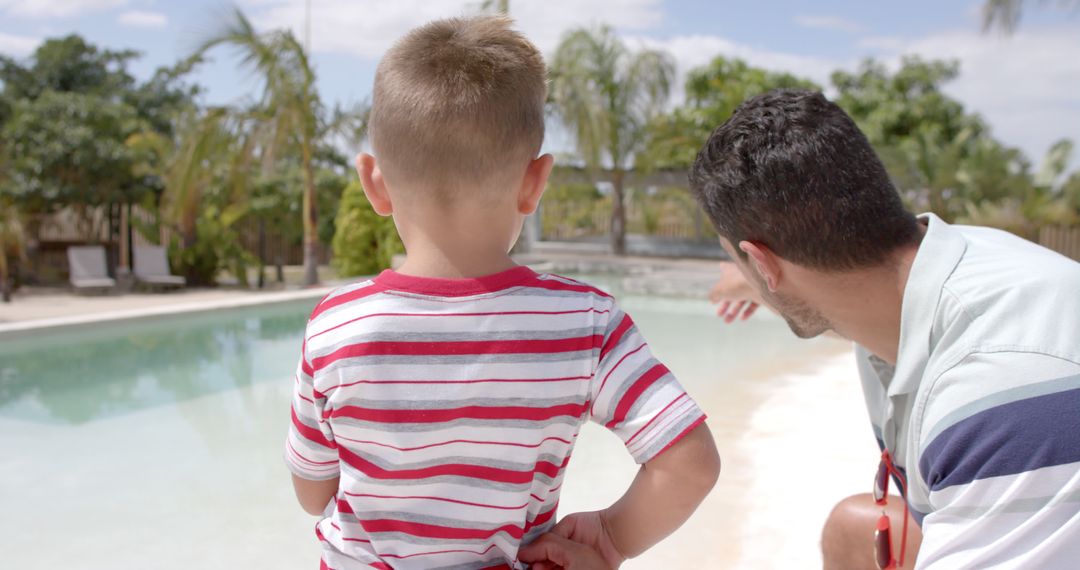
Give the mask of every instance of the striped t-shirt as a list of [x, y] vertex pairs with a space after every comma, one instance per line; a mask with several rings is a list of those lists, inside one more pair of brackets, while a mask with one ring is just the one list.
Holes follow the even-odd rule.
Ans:
[[340, 479], [338, 494], [315, 529], [323, 545], [323, 565], [336, 570], [355, 568], [522, 568], [515, 558], [519, 547], [552, 528], [563, 478], [581, 424], [591, 419], [618, 434], [637, 463], [647, 462], [705, 420], [703, 414], [664, 365], [657, 361], [631, 319], [602, 291], [573, 280], [517, 267], [495, 275], [465, 281], [419, 278], [388, 271], [373, 279], [338, 289], [318, 304], [309, 320], [297, 376], [285, 456], [291, 471], [307, 480]]
[[950, 225], [933, 215], [927, 215], [927, 231], [914, 261], [903, 297], [900, 344], [896, 366], [890, 366], [860, 347], [857, 352], [865, 395], [876, 435], [907, 479], [907, 496], [913, 515], [922, 526], [923, 539], [915, 567], [922, 569], [955, 568], [1080, 569], [1080, 264], [1000, 230]]

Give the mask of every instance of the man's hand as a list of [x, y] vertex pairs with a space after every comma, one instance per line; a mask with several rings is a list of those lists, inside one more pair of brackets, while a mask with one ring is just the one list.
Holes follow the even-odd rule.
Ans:
[[554, 532], [550, 532], [543, 535], [530, 544], [521, 548], [518, 553], [519, 560], [531, 564], [530, 569], [535, 570], [612, 570], [618, 566], [610, 566], [603, 557], [590, 547], [573, 541]]
[[709, 292], [709, 301], [718, 305], [717, 315], [729, 324], [737, 320], [745, 320], [750, 318], [759, 307], [762, 301], [733, 262], [727, 261], [720, 263], [722, 273], [721, 277]]

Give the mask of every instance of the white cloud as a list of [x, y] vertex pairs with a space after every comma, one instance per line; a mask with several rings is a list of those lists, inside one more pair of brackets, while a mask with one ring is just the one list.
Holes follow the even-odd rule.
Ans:
[[661, 40], [640, 36], [629, 38], [631, 43], [655, 49], [667, 50], [676, 61], [678, 75], [672, 96], [672, 104], [678, 104], [685, 98], [684, 82], [687, 71], [707, 64], [717, 56], [742, 59], [753, 66], [779, 72], [788, 72], [800, 77], [808, 79], [827, 89], [830, 75], [835, 69], [854, 66], [854, 61], [847, 62], [818, 57], [767, 50], [739, 43], [719, 36], [701, 35], [675, 37]]
[[131, 10], [122, 13], [118, 16], [117, 20], [120, 24], [131, 27], [144, 28], [161, 28], [166, 26], [168, 22], [167, 16], [163, 13], [157, 12], [137, 10]]
[[31, 54], [41, 42], [41, 38], [34, 37], [13, 35], [0, 32], [0, 53], [14, 57], [23, 57]]
[[795, 18], [795, 23], [803, 28], [842, 32], [851, 34], [858, 33], [865, 31], [865, 27], [860, 23], [840, 17], [830, 16], [801, 15]]
[[[480, 2], [468, 3], [461, 0], [400, 0], [393, 2], [356, 2], [348, 0], [324, 0], [312, 3], [312, 49], [316, 52], [346, 53], [375, 60], [399, 37], [412, 28], [433, 19], [476, 13]], [[564, 32], [572, 28], [604, 22], [622, 30], [638, 31], [652, 28], [664, 22], [660, 0], [549, 0], [545, 2], [511, 2], [511, 13], [520, 27], [546, 54], [551, 52]], [[256, 24], [264, 28], [290, 28], [299, 36], [303, 33], [304, 3], [288, 0], [245, 0], [244, 5], [249, 9]]]
[[30, 18], [57, 18], [70, 17], [86, 13], [97, 12], [126, 5], [130, 0], [0, 0], [0, 11], [9, 15]]
[[986, 118], [1001, 141], [1020, 147], [1032, 159], [1038, 161], [1054, 141], [1067, 136], [1080, 142], [1080, 56], [1080, 35], [1074, 27], [1052, 27], [1048, 28], [1023, 28], [1010, 38], [992, 34], [982, 35], [976, 29], [937, 33], [920, 38], [870, 38], [861, 43], [866, 47], [875, 48], [886, 61], [895, 67], [903, 54], [916, 54], [926, 58], [959, 60], [960, 77], [945, 86], [946, 91]]
[[787, 72], [815, 81], [823, 86], [827, 85], [831, 72], [845, 65], [845, 62], [826, 58], [768, 50], [736, 42], [719, 36], [703, 35], [691, 35], [660, 40], [644, 37], [637, 37], [633, 39], [647, 46], [666, 50], [673, 55], [677, 63], [680, 74], [708, 63], [718, 55], [741, 59], [754, 66], [774, 71]]

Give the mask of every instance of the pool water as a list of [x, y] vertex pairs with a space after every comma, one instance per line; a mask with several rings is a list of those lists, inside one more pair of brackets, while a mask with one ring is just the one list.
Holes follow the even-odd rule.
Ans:
[[117, 325], [103, 324], [96, 327], [42, 337], [37, 335], [0, 344], [0, 416], [53, 424], [81, 424], [129, 413], [152, 406], [165, 405], [281, 378], [282, 373], [294, 368], [306, 319], [316, 300], [280, 304]]
[[[314, 521], [297, 507], [280, 453], [287, 427], [290, 391], [305, 320], [314, 304], [314, 300], [169, 318], [148, 322], [105, 324], [58, 334], [32, 335], [0, 345], [0, 568], [76, 567], [85, 569], [148, 568], [314, 568], [319, 552], [312, 530]], [[705, 301], [627, 297], [619, 299], [659, 355], [712, 417], [732, 408], [749, 413], [768, 397], [769, 378], [838, 352], [836, 341], [799, 341], [779, 318], [767, 314], [733, 328], [720, 325]], [[631, 480], [635, 468], [617, 440], [600, 428], [590, 427], [583, 435], [569, 473], [561, 512], [605, 506]], [[738, 438], [738, 417], [731, 432]]]

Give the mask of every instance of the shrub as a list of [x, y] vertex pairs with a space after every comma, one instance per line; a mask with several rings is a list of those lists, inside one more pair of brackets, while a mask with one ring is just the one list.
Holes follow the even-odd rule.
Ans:
[[371, 275], [389, 267], [394, 255], [405, 251], [391, 218], [377, 215], [366, 197], [358, 180], [347, 185], [342, 195], [335, 221], [335, 230], [332, 243], [333, 255], [333, 265], [341, 276]]

